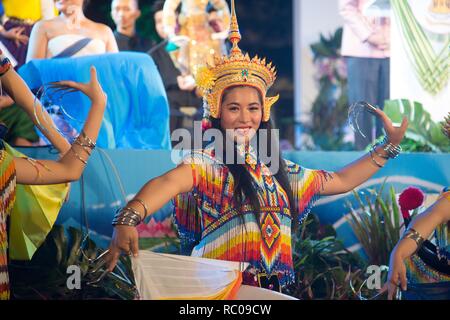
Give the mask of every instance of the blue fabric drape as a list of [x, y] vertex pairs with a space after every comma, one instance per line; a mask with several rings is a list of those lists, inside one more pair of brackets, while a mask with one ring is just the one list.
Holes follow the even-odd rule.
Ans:
[[[126, 52], [107, 54], [74, 58], [34, 60], [21, 67], [19, 73], [33, 90], [51, 82], [63, 80], [71, 80], [81, 82], [88, 82], [90, 77], [89, 69], [91, 65], [96, 67], [100, 83], [108, 97], [108, 102], [97, 145], [102, 148], [113, 149], [127, 149], [170, 150], [169, 111], [168, 102], [162, 81], [156, 66], [150, 56], [142, 53]], [[65, 95], [61, 101], [53, 101], [62, 104], [69, 115], [77, 120], [65, 119], [69, 124], [79, 132], [81, 129], [89, 111], [90, 103], [89, 99], [80, 92]]]

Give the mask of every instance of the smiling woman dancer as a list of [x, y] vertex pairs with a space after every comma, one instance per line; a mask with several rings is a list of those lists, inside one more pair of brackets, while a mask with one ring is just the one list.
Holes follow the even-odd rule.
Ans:
[[[232, 138], [224, 141], [230, 141], [235, 154], [244, 161], [237, 163], [226, 163], [220, 155], [226, 147], [220, 148], [221, 140], [217, 139], [202, 150], [193, 151], [177, 168], [147, 183], [129, 204], [118, 212], [113, 222], [115, 227], [108, 258], [109, 270], [113, 270], [121, 253], [138, 255], [138, 235], [136, 227], [144, 218], [155, 212], [175, 196], [175, 217], [183, 246], [194, 256], [215, 259], [249, 263], [251, 267], [243, 273], [244, 284], [264, 287], [278, 291], [295, 282], [291, 244], [291, 231], [305, 219], [318, 196], [339, 194], [350, 191], [370, 178], [391, 158], [395, 157], [399, 151], [398, 147], [407, 128], [407, 122], [405, 118], [401, 127], [394, 127], [388, 117], [380, 110], [375, 111], [383, 122], [387, 137], [384, 143], [375, 146], [369, 154], [338, 172], [327, 172], [320, 170], [310, 170], [288, 161], [281, 160], [277, 171], [276, 165], [263, 163], [257, 150], [251, 147], [251, 140], [259, 136], [263, 129], [270, 129], [270, 111], [277, 98], [265, 96], [276, 79], [275, 68], [263, 59], [251, 58], [237, 47], [241, 39], [233, 1], [232, 6], [232, 19], [229, 38], [233, 45], [230, 55], [216, 58], [215, 65], [200, 69], [197, 79], [198, 87], [202, 89], [205, 103], [205, 130], [212, 126]], [[273, 139], [267, 143], [278, 144]]]

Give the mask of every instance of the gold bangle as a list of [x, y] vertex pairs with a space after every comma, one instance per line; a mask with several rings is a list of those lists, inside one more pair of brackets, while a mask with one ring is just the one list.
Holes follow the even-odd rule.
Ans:
[[95, 148], [96, 146], [96, 145], [87, 135], [84, 131], [83, 129], [81, 132], [81, 136], [91, 149]]
[[84, 144], [77, 139], [73, 142], [73, 143], [78, 145], [82, 147], [85, 152], [86, 152], [90, 157], [92, 153], [92, 149], [89, 146]]
[[84, 163], [86, 165], [87, 165], [87, 161], [81, 158], [81, 157], [73, 148], [74, 147], [70, 148], [70, 149], [77, 159]]
[[38, 166], [39, 165], [45, 168], [48, 172], [52, 172], [52, 170], [47, 166], [43, 163], [39, 161], [32, 158], [26, 157], [24, 158], [36, 169], [37, 173], [37, 180], [41, 178], [41, 174], [40, 170]]
[[414, 229], [413, 228], [409, 228], [405, 233], [402, 238], [405, 239], [410, 239], [416, 242], [417, 246], [417, 248], [416, 252], [420, 249], [423, 244], [423, 243], [425, 240], [421, 235], [421, 234]]

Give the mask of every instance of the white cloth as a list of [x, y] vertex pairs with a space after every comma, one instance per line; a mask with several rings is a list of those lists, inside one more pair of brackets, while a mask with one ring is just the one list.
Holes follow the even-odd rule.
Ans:
[[[50, 54], [49, 58], [56, 56], [64, 50], [76, 42], [87, 37], [83, 35], [73, 34], [63, 34], [65, 35], [60, 35], [53, 38], [48, 41], [48, 51]], [[94, 55], [106, 53], [106, 43], [99, 39], [92, 39], [87, 45], [74, 55], [71, 57], [77, 57], [90, 55]]]
[[[215, 296], [228, 289], [235, 284], [240, 272], [248, 267], [248, 264], [242, 263], [185, 256], [162, 254], [146, 251], [139, 251], [139, 258], [132, 258], [132, 267], [135, 279], [137, 289], [142, 300], [197, 299], [201, 299], [205, 300], [209, 297]], [[236, 300], [296, 300], [298, 299], [279, 293], [265, 289], [242, 285], [239, 290], [236, 296]]]
[[236, 296], [236, 300], [251, 300], [255, 301], [270, 300], [298, 300], [298, 299], [284, 294], [269, 290], [257, 287], [248, 286], [246, 285], [242, 285]]
[[205, 299], [219, 294], [235, 283], [239, 276], [240, 271], [246, 268], [248, 264], [242, 264], [235, 262], [208, 259], [186, 256], [163, 254], [156, 253], [148, 251], [140, 251], [138, 258], [132, 258], [132, 266], [138, 291], [141, 299], [146, 300], [193, 299]]

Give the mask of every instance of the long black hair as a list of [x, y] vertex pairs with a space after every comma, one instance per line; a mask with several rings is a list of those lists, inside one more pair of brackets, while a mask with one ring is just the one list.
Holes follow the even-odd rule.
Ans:
[[[293, 229], [296, 230], [298, 223], [298, 213], [297, 206], [294, 200], [292, 189], [289, 182], [286, 164], [283, 160], [279, 146], [279, 141], [272, 136], [272, 129], [274, 128], [270, 120], [267, 122], [261, 122], [254, 138], [259, 139], [261, 136], [261, 130], [267, 130], [267, 140], [273, 149], [269, 151], [273, 154], [278, 154], [279, 166], [270, 165], [270, 170], [277, 166], [278, 170], [272, 173], [275, 178], [287, 194], [292, 220]], [[252, 181], [252, 177], [244, 165], [239, 163], [243, 163], [238, 161], [228, 164], [224, 161], [224, 163], [228, 168], [234, 179], [234, 191], [233, 198], [236, 208], [242, 209], [243, 203], [243, 195], [249, 202], [258, 218], [261, 212], [261, 207], [258, 200], [257, 191]], [[224, 159], [227, 159], [225, 143], [227, 143], [226, 135], [220, 124], [220, 119], [216, 119], [212, 118], [212, 128], [223, 131], [223, 153]], [[238, 85], [226, 89], [221, 97], [223, 102], [226, 97], [233, 89], [246, 86]], [[232, 159], [239, 157], [237, 150], [237, 144], [233, 143], [234, 156]], [[257, 90], [261, 105], [263, 105], [261, 93]], [[258, 161], [259, 159], [259, 153], [257, 149]]]

